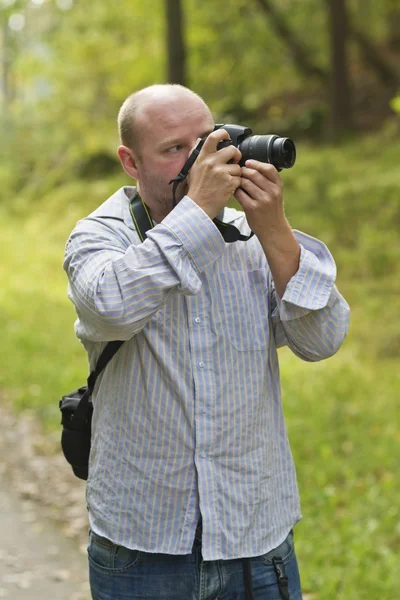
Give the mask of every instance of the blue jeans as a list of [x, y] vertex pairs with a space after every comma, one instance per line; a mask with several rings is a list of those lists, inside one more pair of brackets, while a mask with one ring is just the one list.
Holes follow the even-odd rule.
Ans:
[[[207, 561], [203, 561], [201, 554], [201, 535], [197, 531], [191, 554], [185, 555], [174, 555], [147, 553], [119, 546], [91, 532], [88, 545], [90, 585], [93, 600], [246, 600], [243, 573], [243, 563], [242, 559]], [[277, 548], [261, 556], [250, 559], [254, 600], [281, 600], [276, 571], [272, 561], [273, 557], [282, 558], [288, 580], [290, 600], [302, 600], [298, 567], [294, 548], [293, 535], [291, 532], [284, 542]]]

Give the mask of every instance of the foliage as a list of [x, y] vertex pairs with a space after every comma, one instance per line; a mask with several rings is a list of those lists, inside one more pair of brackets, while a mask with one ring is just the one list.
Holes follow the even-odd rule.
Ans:
[[[152, 5], [149, 19], [149, 5], [138, 0], [120, 0], [117, 4], [94, 0], [89, 4], [77, 1], [49, 0], [34, 3], [29, 0], [4, 0], [0, 12], [0, 24], [6, 32], [9, 19], [16, 15], [26, 18], [23, 31], [8, 31], [3, 60], [3, 84], [9, 86], [3, 92], [3, 110], [0, 119], [3, 141], [0, 181], [4, 201], [18, 189], [29, 201], [85, 171], [88, 163], [113, 155], [117, 143], [116, 114], [124, 98], [138, 88], [164, 80], [166, 71], [165, 18], [162, 1]], [[217, 3], [182, 0], [185, 14], [189, 85], [207, 99], [218, 121], [244, 122], [260, 132], [274, 129], [279, 133], [320, 137], [326, 128], [327, 100], [325, 87], [321, 82], [301, 74], [283, 39], [278, 34], [257, 0], [226, 0], [223, 12]], [[298, 2], [287, 0], [274, 4], [289, 29], [307, 50], [318, 69], [329, 70], [326, 6], [317, 0]], [[374, 42], [381, 44], [388, 35], [391, 11], [395, 10], [391, 0], [378, 3], [347, 0], [354, 22], [363, 27]], [[368, 75], [367, 82], [361, 83], [359, 95], [369, 114], [373, 105], [368, 86], [372, 75]], [[360, 70], [358, 54], [353, 47], [353, 70]]]

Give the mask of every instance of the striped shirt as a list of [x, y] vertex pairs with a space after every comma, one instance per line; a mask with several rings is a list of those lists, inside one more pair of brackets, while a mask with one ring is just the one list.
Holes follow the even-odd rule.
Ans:
[[[93, 394], [94, 414], [87, 496], [90, 526], [94, 532], [122, 546], [151, 553], [190, 554], [200, 513], [203, 521], [202, 553], [204, 560], [231, 559], [261, 555], [278, 546], [301, 516], [295, 470], [283, 418], [277, 348], [286, 344], [304, 361], [319, 361], [337, 352], [348, 330], [349, 307], [335, 287], [336, 266], [325, 244], [302, 233], [294, 232], [301, 247], [300, 268], [289, 282], [282, 300], [275, 292], [267, 260], [256, 235], [247, 242], [226, 243], [209, 217], [187, 195], [163, 221], [148, 232], [148, 239], [141, 243], [129, 213], [129, 200], [135, 189], [125, 186], [88, 217], [78, 222], [67, 243], [64, 267], [69, 277], [69, 296], [77, 310], [76, 333], [87, 350], [92, 370], [107, 341], [126, 340], [98, 380]], [[223, 219], [248, 234], [244, 212], [226, 208]]]

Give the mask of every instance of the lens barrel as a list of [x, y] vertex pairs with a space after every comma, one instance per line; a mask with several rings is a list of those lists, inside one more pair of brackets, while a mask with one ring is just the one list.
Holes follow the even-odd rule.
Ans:
[[290, 168], [295, 164], [296, 156], [296, 150], [294, 142], [289, 138], [283, 138], [276, 135], [254, 135], [246, 138], [240, 143], [238, 147], [242, 154], [242, 158], [239, 164], [244, 165], [246, 160], [253, 159], [258, 161], [273, 164], [279, 170]]

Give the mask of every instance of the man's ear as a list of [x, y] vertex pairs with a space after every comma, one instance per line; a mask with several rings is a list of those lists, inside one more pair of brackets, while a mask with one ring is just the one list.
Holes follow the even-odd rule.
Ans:
[[138, 164], [137, 158], [132, 150], [124, 145], [119, 145], [117, 152], [122, 166], [127, 175], [133, 178], [133, 179], [137, 179], [138, 175]]

